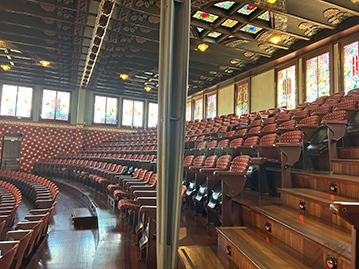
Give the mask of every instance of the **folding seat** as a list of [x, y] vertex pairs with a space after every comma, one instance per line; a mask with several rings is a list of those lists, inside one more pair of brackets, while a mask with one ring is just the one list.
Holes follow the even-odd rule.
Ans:
[[[12, 263], [17, 250], [19, 246], [20, 245], [16, 244], [9, 249], [6, 249], [4, 246], [4, 252], [2, 249], [1, 253], [2, 255], [0, 257], [0, 268], [5, 269], [11, 268], [10, 267]], [[2, 254], [3, 252], [5, 254]]]
[[276, 117], [269, 117], [265, 119], [264, 119], [262, 123], [263, 126], [265, 126], [269, 124], [272, 124], [276, 122]]
[[279, 109], [275, 107], [276, 108], [271, 108], [267, 110], [270, 114], [274, 114], [278, 112], [280, 112], [280, 110]]
[[320, 106], [317, 104], [312, 104], [314, 105], [310, 104], [303, 109], [308, 110], [309, 110], [310, 113], [311, 111], [312, 110], [316, 108]]
[[[125, 197], [127, 198], [134, 199], [131, 195], [132, 191], [137, 190], [135, 189], [139, 190], [140, 189], [135, 187], [142, 187], [146, 186], [145, 190], [154, 190], [156, 186], [157, 181], [157, 177], [153, 178], [152, 177], [153, 172], [154, 171], [147, 171], [142, 179], [140, 177], [137, 179], [124, 179], [123, 182], [123, 188], [114, 190], [113, 195], [115, 199], [120, 197], [120, 199]], [[144, 190], [143, 187], [142, 190]]]
[[277, 129], [279, 133], [282, 133], [280, 134], [287, 132], [292, 131], [296, 129], [297, 121], [293, 119], [293, 120], [286, 121], [280, 124]]
[[271, 113], [269, 113], [269, 112], [265, 110], [262, 110], [257, 113], [261, 116], [260, 117], [262, 120], [268, 118]]
[[296, 120], [298, 122], [303, 119], [309, 116], [309, 110], [301, 110], [293, 114], [292, 119]]
[[284, 114], [279, 116], [277, 119], [277, 123], [279, 124], [283, 122], [291, 120], [292, 115], [288, 113], [289, 114]]
[[274, 123], [266, 125], [261, 129], [260, 134], [261, 135], [266, 135], [272, 133], [276, 133], [277, 131], [277, 123]]
[[[216, 168], [200, 168], [199, 173], [207, 177], [207, 181], [202, 183], [198, 185], [198, 188], [194, 200], [196, 203], [196, 213], [204, 213], [204, 204], [206, 204], [208, 200], [208, 195], [211, 196], [215, 193], [218, 193], [218, 189], [220, 189], [220, 181], [218, 177], [214, 176], [213, 171], [224, 171], [229, 169], [231, 159], [232, 159], [231, 155], [223, 155], [218, 158], [216, 164]], [[213, 222], [213, 215], [208, 212], [208, 223]]]
[[226, 139], [230, 139], [235, 135], [236, 131], [234, 130], [230, 131], [229, 131], [224, 134], [223, 138]]
[[253, 120], [248, 127], [249, 128], [260, 126], [261, 126], [262, 121], [259, 119], [255, 119], [257, 120]]
[[251, 112], [249, 115], [250, 120], [253, 121], [257, 119], [260, 119], [260, 117], [258, 113], [256, 112]]
[[331, 112], [332, 108], [331, 106], [323, 106], [325, 105], [312, 109], [310, 115], [313, 116], [318, 116], [319, 118], [319, 122], [323, 116]]
[[303, 119], [297, 124], [297, 128], [304, 132], [306, 140], [310, 140], [313, 134], [317, 128], [318, 127], [319, 117], [317, 116], [312, 116]]
[[258, 136], [260, 134], [262, 127], [260, 126], [256, 126], [251, 128], [250, 128], [246, 134], [245, 133], [245, 137]]
[[222, 138], [227, 131], [228, 131], [229, 127], [227, 126], [222, 126], [219, 130], [218, 129], [217, 136], [221, 138], [221, 136]]
[[289, 114], [293, 115], [298, 112], [302, 111], [302, 108], [294, 108], [296, 109], [289, 110], [288, 113]]
[[244, 142], [242, 146], [237, 146], [231, 147], [233, 156], [236, 156], [240, 154], [249, 154], [253, 152], [253, 146], [258, 144], [260, 139], [259, 136], [250, 136], [252, 137], [248, 137]]
[[358, 110], [357, 102], [353, 100], [346, 100], [340, 103], [335, 106], [333, 106], [333, 112], [336, 111], [341, 111], [343, 110], [347, 112], [347, 120], [349, 121], [354, 113], [354, 112]]
[[309, 103], [305, 102], [302, 103], [297, 105], [296, 108], [302, 108], [303, 109], [309, 105]]
[[283, 115], [289, 114], [288, 113], [288, 111], [279, 111], [281, 112], [277, 112], [275, 115], [276, 118], [277, 116], [277, 118]]
[[329, 96], [323, 96], [319, 97], [314, 101], [310, 104], [314, 105], [320, 105], [324, 104], [326, 100], [328, 97]]
[[222, 205], [222, 210], [221, 214], [222, 226], [233, 226], [232, 211], [232, 198], [237, 195], [243, 192], [244, 187], [247, 179], [246, 180], [247, 171], [249, 167], [251, 159], [250, 156], [245, 155], [241, 156], [235, 157], [232, 161], [229, 171], [214, 171], [212, 176], [219, 178], [221, 182], [221, 193], [216, 195], [213, 193], [207, 205], [207, 209], [213, 210], [217, 209], [219, 205]]

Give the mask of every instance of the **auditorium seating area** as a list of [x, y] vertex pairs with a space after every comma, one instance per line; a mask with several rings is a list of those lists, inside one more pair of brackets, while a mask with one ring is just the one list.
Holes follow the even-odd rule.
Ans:
[[[247, 115], [223, 115], [211, 119], [193, 120], [186, 122], [184, 169], [182, 195], [183, 211], [193, 211], [193, 219], [200, 215], [205, 217], [208, 224], [217, 226], [219, 251], [239, 267], [296, 268], [335, 268], [349, 268], [353, 256], [359, 252], [356, 248], [351, 249], [351, 223], [334, 208], [350, 204], [358, 206], [359, 140], [358, 113], [359, 90], [352, 90], [346, 95], [342, 92], [319, 98], [311, 103], [303, 103], [291, 110], [281, 107], [251, 113]], [[132, 224], [141, 256], [146, 256], [146, 268], [154, 268], [155, 255], [156, 187], [157, 179], [156, 168], [157, 130], [152, 128], [121, 136], [113, 140], [103, 142], [79, 153], [53, 157], [34, 164], [34, 174], [70, 179], [99, 191], [112, 207], [123, 212]], [[20, 187], [28, 186], [31, 190], [27, 194], [38, 206], [51, 208], [51, 204], [42, 205], [43, 196], [51, 202], [57, 196], [43, 190], [34, 190], [34, 186], [23, 180], [15, 184], [12, 179], [18, 176], [2, 174], [4, 178]], [[186, 249], [189, 256], [179, 255], [184, 265], [187, 259], [197, 259], [190, 246]]]
[[[22, 265], [26, 266], [44, 238], [47, 234], [48, 227], [52, 217], [56, 204], [56, 197], [59, 191], [56, 185], [49, 180], [29, 173], [0, 170], [0, 197], [1, 201], [0, 206], [1, 213], [0, 234], [0, 249], [1, 253], [0, 260], [0, 268], [21, 268]], [[22, 199], [23, 195], [27, 200], [33, 204], [33, 209], [30, 210], [25, 218], [14, 225], [14, 217]]]

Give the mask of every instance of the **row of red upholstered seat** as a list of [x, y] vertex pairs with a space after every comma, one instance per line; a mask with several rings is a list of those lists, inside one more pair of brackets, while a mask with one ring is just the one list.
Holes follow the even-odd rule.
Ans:
[[[56, 204], [55, 200], [58, 193], [57, 186], [52, 182], [46, 179], [33, 175], [20, 172], [0, 171], [0, 178], [4, 180], [12, 183], [18, 187], [30, 200], [36, 204], [39, 209], [30, 210], [30, 215], [25, 216], [25, 220], [17, 223], [15, 227], [15, 230], [6, 232], [8, 237], [7, 241], [0, 241], [0, 249], [2, 253], [6, 253], [0, 258], [0, 268], [20, 268], [23, 260], [28, 260], [33, 254], [46, 234], [51, 217]], [[20, 191], [16, 188], [18, 192]]]

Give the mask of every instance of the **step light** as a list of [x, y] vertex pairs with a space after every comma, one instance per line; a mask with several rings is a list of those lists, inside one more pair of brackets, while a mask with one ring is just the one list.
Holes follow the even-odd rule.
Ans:
[[271, 233], [271, 223], [267, 221], [265, 224], [265, 230]]
[[231, 256], [231, 247], [228, 243], [225, 249], [226, 254], [230, 256]]
[[331, 191], [336, 192], [337, 192], [337, 184], [332, 182], [331, 181], [329, 188]]
[[337, 266], [337, 260], [333, 257], [330, 255], [328, 255], [326, 259], [326, 267], [331, 269], [335, 269]]
[[306, 209], [306, 202], [301, 200], [300, 201], [298, 205], [299, 209], [305, 211]]

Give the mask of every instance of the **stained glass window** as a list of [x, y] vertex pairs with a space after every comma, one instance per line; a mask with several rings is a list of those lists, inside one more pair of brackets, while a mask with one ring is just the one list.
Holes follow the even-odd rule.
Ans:
[[2, 88], [1, 105], [1, 115], [3, 116], [30, 117], [31, 115], [32, 101], [33, 89], [28, 87], [24, 87], [13, 85], [6, 85], [4, 84]]
[[202, 119], [203, 117], [203, 99], [199, 99], [195, 101], [194, 114], [194, 119]]
[[249, 111], [249, 88], [248, 90], [249, 84], [250, 83], [246, 82], [238, 85], [237, 84], [236, 91], [236, 109], [235, 113], [238, 115], [247, 114]]
[[133, 120], [133, 100], [128, 100], [124, 99], [123, 102], [123, 107], [122, 112], [123, 110], [122, 117], [122, 125], [127, 126], [132, 126]]
[[64, 121], [68, 121], [69, 119], [70, 94], [70, 92], [59, 91], [51, 90], [43, 90], [42, 105], [41, 115], [41, 119], [59, 120]]
[[193, 16], [194, 18], [208, 22], [213, 23], [218, 17], [219, 16], [208, 13], [200, 11], [197, 11]]
[[247, 24], [248, 25], [246, 25], [239, 30], [252, 34], [255, 34], [259, 32], [259, 31], [263, 29], [260, 27], [255, 26]]
[[216, 38], [220, 36], [221, 34], [221, 33], [213, 31], [211, 31], [208, 35], [209, 37]]
[[277, 106], [280, 107], [285, 106], [289, 109], [294, 109], [296, 104], [296, 84], [295, 65], [292, 66], [287, 68], [279, 71], [277, 73]]
[[205, 28], [197, 27], [197, 30], [200, 32], [202, 32], [204, 29]]
[[153, 127], [157, 126], [158, 122], [158, 105], [157, 103], [153, 103], [149, 102], [148, 111], [148, 127]]
[[227, 9], [227, 10], [232, 7], [235, 2], [233, 1], [223, 1], [225, 2], [221, 2], [214, 4], [214, 5], [220, 8]]
[[230, 28], [234, 27], [238, 22], [239, 21], [228, 19], [226, 21], [222, 23], [222, 27], [223, 26]]
[[206, 117], [209, 118], [213, 118], [217, 116], [216, 109], [216, 99], [217, 95], [216, 94], [212, 94], [214, 95], [207, 96], [206, 113]]
[[358, 83], [359, 79], [358, 66], [358, 42], [354, 42], [343, 47], [344, 61], [344, 87], [345, 93], [353, 89], [355, 89], [359, 87]]
[[96, 95], [95, 97], [94, 112], [94, 123], [105, 124], [109, 124], [116, 125], [117, 123], [117, 107], [118, 99], [114, 97], [109, 97]]
[[256, 8], [257, 7], [247, 4], [245, 5], [238, 10], [237, 12], [242, 14], [247, 15], [251, 14]]
[[123, 102], [122, 125], [126, 126], [135, 127], [143, 127], [143, 120], [144, 102], [142, 101], [136, 101], [124, 99]]
[[329, 63], [329, 52], [321, 55], [310, 59], [306, 61], [306, 101], [311, 102], [315, 101], [319, 97], [325, 95], [329, 95], [330, 89]]
[[190, 121], [191, 119], [191, 102], [188, 102], [186, 106], [186, 121]]
[[269, 21], [270, 20], [270, 16], [269, 11], [267, 11], [263, 13], [259, 16], [257, 18], [262, 20]]

